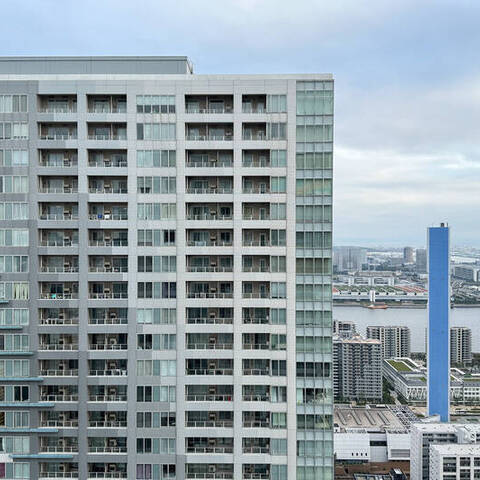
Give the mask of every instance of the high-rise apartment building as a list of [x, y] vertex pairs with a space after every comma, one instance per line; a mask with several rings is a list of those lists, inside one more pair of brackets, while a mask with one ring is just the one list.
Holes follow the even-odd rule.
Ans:
[[472, 333], [470, 328], [466, 327], [450, 327], [450, 361], [451, 365], [462, 365], [472, 363]]
[[404, 247], [403, 252], [403, 262], [406, 263], [410, 264], [414, 262], [414, 250], [412, 247], [406, 246], [408, 247]]
[[342, 338], [334, 335], [333, 344], [333, 363], [334, 397], [339, 401], [364, 399], [373, 400], [382, 400], [382, 346], [380, 340], [368, 339], [363, 338], [359, 335], [346, 338]]
[[0, 295], [1, 363], [0, 394], [2, 426], [0, 470], [7, 479], [232, 479], [333, 479], [331, 309], [333, 90], [332, 75], [194, 75], [186, 57], [51, 58], [0, 58]]
[[410, 329], [405, 326], [367, 326], [366, 333], [367, 338], [370, 338], [380, 340], [382, 344], [382, 348], [383, 358], [409, 357], [411, 352], [411, 342]]
[[333, 332], [332, 330], [333, 335], [337, 335], [342, 338], [349, 338], [356, 335], [356, 324], [352, 321], [347, 321], [335, 319], [333, 321]]
[[416, 256], [415, 260], [416, 264], [416, 272], [422, 274], [426, 273], [427, 271], [427, 254], [426, 249], [416, 249]]

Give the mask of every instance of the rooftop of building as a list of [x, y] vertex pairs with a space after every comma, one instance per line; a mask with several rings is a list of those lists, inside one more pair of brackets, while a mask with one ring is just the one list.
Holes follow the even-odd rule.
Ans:
[[430, 449], [437, 451], [441, 455], [480, 455], [480, 444], [475, 444], [469, 443], [467, 444], [436, 444], [430, 445]]
[[411, 423], [417, 421], [416, 415], [410, 410], [408, 406], [373, 405], [361, 406], [353, 406], [345, 404], [339, 404], [334, 406], [334, 428], [337, 433], [356, 432], [360, 430], [371, 431], [392, 431], [405, 432], [409, 430]]
[[381, 341], [376, 339], [368, 339], [358, 334], [356, 334], [346, 338], [335, 335], [333, 337], [333, 341], [338, 342], [340, 342], [346, 344], [364, 344], [381, 345]]
[[424, 422], [416, 422], [412, 423], [412, 428], [420, 432], [425, 433], [453, 433], [457, 432], [461, 429], [471, 432], [480, 433], [480, 424], [473, 424], [446, 422], [434, 422], [426, 421]]

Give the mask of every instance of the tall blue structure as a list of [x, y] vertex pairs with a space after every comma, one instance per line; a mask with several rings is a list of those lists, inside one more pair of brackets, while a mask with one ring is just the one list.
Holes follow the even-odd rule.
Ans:
[[428, 415], [440, 415], [440, 419], [445, 422], [449, 421], [450, 391], [449, 315], [450, 303], [450, 228], [443, 223], [438, 227], [428, 227], [428, 267], [429, 283], [428, 320], [428, 348], [427, 352], [428, 372]]

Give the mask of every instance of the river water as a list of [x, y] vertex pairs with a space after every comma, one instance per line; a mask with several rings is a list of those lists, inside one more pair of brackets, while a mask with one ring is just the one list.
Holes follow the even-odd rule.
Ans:
[[[373, 310], [361, 307], [334, 306], [333, 318], [346, 321], [353, 321], [356, 325], [357, 331], [365, 336], [367, 326], [374, 325], [397, 325], [409, 327], [411, 332], [411, 350], [414, 352], [425, 352], [425, 330], [427, 325], [428, 309], [390, 308], [384, 310]], [[480, 351], [480, 308], [454, 308], [450, 310], [450, 322], [451, 326], [464, 326], [469, 327], [472, 331], [472, 351], [476, 353]]]

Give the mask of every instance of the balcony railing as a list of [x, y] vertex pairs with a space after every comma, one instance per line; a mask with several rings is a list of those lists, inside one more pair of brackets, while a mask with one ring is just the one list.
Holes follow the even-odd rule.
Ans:
[[126, 428], [127, 426], [127, 421], [108, 420], [104, 421], [91, 421], [91, 419], [88, 423], [88, 427], [91, 428]]
[[48, 446], [40, 446], [39, 453], [77, 453], [78, 451], [78, 445], [72, 446], [55, 445], [52, 445]]
[[92, 194], [126, 194], [128, 193], [128, 189], [119, 187], [120, 188], [89, 188], [89, 193]]
[[53, 187], [39, 187], [38, 191], [39, 193], [56, 194], [65, 194], [78, 193], [78, 187], [68, 187], [66, 186], [64, 187], [57, 188]]
[[40, 472], [39, 475], [39, 480], [41, 480], [47, 478], [58, 478], [62, 479], [67, 478], [78, 478], [78, 472]]
[[63, 300], [78, 299], [78, 293], [48, 293], [50, 292], [44, 293], [40, 292], [40, 299], [57, 300]]
[[258, 113], [262, 114], [266, 113], [265, 107], [263, 104], [262, 106], [249, 104], [242, 104], [242, 113]]
[[40, 370], [40, 375], [43, 376], [78, 376], [78, 369], [62, 370], [47, 369], [44, 369]]
[[249, 273], [256, 272], [262, 272], [267, 273], [265, 272], [270, 272], [270, 268], [267, 266], [263, 266], [257, 265], [259, 266], [254, 266], [246, 267], [248, 266], [243, 266], [242, 271], [245, 272]]
[[270, 344], [266, 343], [252, 343], [254, 344], [248, 343], [244, 343], [243, 345], [243, 349], [248, 350], [269, 350], [270, 348]]
[[244, 213], [242, 217], [244, 221], [245, 220], [268, 220], [270, 219], [270, 215], [267, 213], [263, 214], [257, 213], [248, 214]]
[[218, 272], [233, 272], [233, 267], [211, 266], [187, 266], [187, 271], [190, 272], [197, 273]]
[[127, 324], [129, 320], [125, 317], [108, 317], [106, 318], [89, 318], [89, 319], [88, 323], [92, 325], [108, 325]]
[[269, 480], [270, 478], [270, 474], [268, 473], [243, 473], [243, 479], [246, 480]]
[[119, 293], [113, 292], [109, 293], [103, 292], [105, 293], [94, 293], [90, 292], [88, 298], [93, 299], [128, 299], [128, 293]]
[[233, 215], [225, 215], [210, 213], [199, 214], [195, 214], [187, 213], [186, 219], [189, 220], [231, 220], [233, 219]]
[[[40, 423], [41, 427], [52, 427], [73, 428], [77, 428], [78, 426], [78, 420], [42, 420]], [[78, 401], [78, 395], [75, 400], [56, 400], [59, 401]], [[51, 394], [48, 398], [52, 398]], [[43, 397], [42, 395], [42, 399], [43, 401]], [[50, 400], [48, 401], [52, 401], [54, 400]]]
[[270, 454], [270, 448], [268, 447], [251, 446], [251, 447], [244, 446], [243, 449], [243, 453], [246, 454]]
[[270, 422], [268, 421], [244, 421], [243, 424], [243, 428], [270, 428]]
[[233, 242], [221, 241], [213, 241], [209, 240], [201, 241], [197, 241], [187, 240], [186, 244], [188, 245], [186, 246], [196, 246], [200, 247], [207, 246], [233, 246]]
[[269, 240], [263, 241], [265, 240], [243, 240], [242, 245], [242, 246], [247, 247], [255, 246], [256, 247], [260, 246], [262, 247], [271, 246], [271, 244]]
[[105, 246], [112, 247], [110, 246], [117, 247], [127, 247], [128, 245], [128, 240], [117, 240], [113, 239], [115, 240], [89, 240], [89, 246], [94, 246], [105, 247]]
[[217, 420], [213, 421], [207, 420], [209, 421], [186, 421], [186, 427], [189, 428], [233, 428], [233, 421], [227, 420]]
[[121, 447], [109, 446], [97, 447], [89, 446], [88, 449], [88, 453], [116, 453], [120, 454], [123, 453], [127, 453], [127, 447]]
[[125, 472], [88, 472], [87, 475], [87, 480], [94, 479], [118, 479], [127, 478], [127, 473]]
[[125, 135], [111, 134], [88, 134], [88, 139], [91, 140], [127, 140], [127, 136]]
[[40, 246], [53, 247], [65, 247], [78, 246], [78, 239], [75, 244], [71, 239], [64, 238], [66, 239], [64, 239], [59, 241], [53, 240], [42, 240], [39, 242]]
[[185, 478], [190, 479], [205, 479], [222, 480], [233, 479], [233, 473], [206, 473], [208, 472], [200, 473], [194, 473], [188, 472], [185, 474]]
[[203, 453], [201, 454], [207, 453], [228, 454], [234, 453], [233, 452], [233, 447], [187, 447], [186, 449], [186, 453]]
[[233, 348], [233, 344], [229, 343], [187, 343], [187, 349], [202, 350], [230, 350]]
[[39, 346], [39, 350], [56, 351], [65, 351], [78, 350], [78, 344], [65, 344], [55, 343], [53, 344], [40, 344]]
[[39, 134], [39, 139], [42, 140], [76, 140], [77, 138], [77, 133], [69, 133], [65, 134], [57, 133], [53, 133], [49, 134]]
[[187, 298], [233, 298], [233, 293], [207, 292], [187, 292]]
[[201, 402], [212, 401], [225, 402], [229, 402], [233, 401], [233, 394], [225, 395], [208, 394], [200, 395], [191, 395], [187, 394], [186, 397], [186, 401]]
[[251, 160], [243, 159], [242, 163], [242, 167], [248, 168], [250, 167], [261, 168], [265, 168], [270, 167], [270, 162], [267, 160]]
[[232, 194], [233, 192], [233, 188], [231, 187], [217, 187], [197, 188], [187, 187], [186, 189], [186, 193], [189, 194]]
[[233, 133], [229, 133], [214, 135], [215, 134], [200, 135], [188, 134], [187, 132], [186, 139], [188, 141], [233, 141]]
[[44, 167], [65, 168], [73, 167], [78, 165], [78, 160], [77, 158], [71, 159], [73, 158], [64, 158], [62, 161], [45, 159], [40, 159], [39, 164], [39, 166]]
[[127, 350], [128, 346], [127, 344], [110, 344], [106, 343], [108, 344], [89, 344], [88, 349], [91, 350]]
[[246, 401], [251, 402], [249, 401], [258, 402], [269, 402], [271, 397], [267, 394], [244, 394], [242, 398], [243, 398], [243, 401]]
[[267, 194], [271, 193], [269, 188], [268, 188], [257, 186], [253, 187], [243, 187], [242, 193], [245, 194]]
[[242, 294], [242, 298], [261, 298], [263, 299], [270, 298], [270, 293], [266, 292], [265, 293], [261, 292], [252, 292], [248, 293], [244, 292]]
[[189, 375], [233, 375], [233, 369], [224, 369], [220, 368], [216, 369], [190, 369], [186, 368], [186, 374]]
[[103, 214], [97, 213], [99, 214], [89, 214], [88, 218], [90, 219], [88, 220], [128, 220], [128, 215], [127, 213], [123, 214]]
[[80, 267], [76, 266], [69, 266], [71, 267], [63, 266], [48, 266], [41, 265], [39, 271], [42, 273], [78, 273]]
[[233, 160], [211, 160], [195, 161], [187, 160], [186, 167], [191, 168], [226, 168], [233, 167]]
[[111, 267], [101, 266], [89, 266], [89, 272], [94, 273], [124, 273], [128, 272], [128, 266], [124, 265], [126, 266], [115, 266]]
[[40, 213], [39, 218], [41, 220], [78, 220], [78, 214], [64, 213], [59, 214], [55, 214], [43, 213], [45, 214]]
[[219, 317], [201, 317], [199, 318], [187, 318], [187, 324], [232, 324], [233, 322], [233, 318]]
[[38, 111], [40, 113], [77, 113], [77, 107], [76, 105], [68, 106], [62, 106], [58, 105], [60, 106], [50, 106], [40, 107]]
[[270, 375], [270, 370], [268, 369], [254, 369], [244, 368], [243, 371], [243, 375], [255, 375], [266, 376]]
[[126, 402], [127, 400], [127, 395], [89, 395], [88, 400], [90, 402]]
[[101, 168], [112, 168], [110, 167], [119, 168], [127, 168], [128, 164], [127, 160], [113, 160], [115, 161], [107, 160], [89, 160], [88, 165], [88, 167]]
[[209, 108], [200, 108], [196, 106], [191, 106], [187, 105], [185, 111], [185, 113], [192, 114], [218, 114], [233, 113], [233, 106], [228, 106]]
[[79, 321], [79, 318], [77, 317], [64, 318], [58, 317], [51, 317], [47, 318], [42, 318], [38, 319], [40, 320], [39, 324], [42, 325], [77, 325]]
[[129, 372], [125, 369], [118, 369], [100, 370], [96, 370], [90, 369], [88, 375], [91, 376], [127, 376]]

